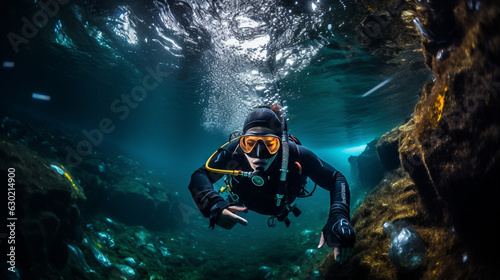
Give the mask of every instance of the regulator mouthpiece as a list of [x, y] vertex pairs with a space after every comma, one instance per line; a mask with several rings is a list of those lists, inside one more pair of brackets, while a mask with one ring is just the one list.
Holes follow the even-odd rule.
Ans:
[[251, 176], [251, 180], [254, 185], [259, 187], [263, 186], [266, 182], [266, 177], [263, 168], [257, 168], [252, 174]]

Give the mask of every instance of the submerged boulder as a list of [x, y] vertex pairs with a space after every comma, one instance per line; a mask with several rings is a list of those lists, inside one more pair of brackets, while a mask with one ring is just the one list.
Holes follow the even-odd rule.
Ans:
[[390, 238], [392, 240], [389, 246], [389, 257], [392, 263], [402, 272], [410, 272], [423, 266], [426, 264], [427, 256], [427, 250], [417, 230], [410, 225], [406, 221], [402, 220], [393, 223], [389, 222], [384, 223], [383, 230]]
[[135, 178], [125, 177], [110, 188], [104, 210], [119, 221], [131, 225], [142, 225], [148, 228], [158, 230], [164, 229], [171, 225], [175, 219], [171, 214], [172, 205], [167, 196], [163, 191], [148, 186]]
[[117, 271], [116, 276], [117, 276], [122, 279], [131, 280], [135, 279], [136, 278], [136, 274], [134, 270], [134, 269], [127, 265], [119, 264], [115, 264], [114, 267]]
[[401, 125], [386, 133], [380, 137], [368, 143], [364, 151], [357, 157], [353, 156], [349, 157], [349, 162], [351, 166], [351, 175], [358, 180], [364, 189], [370, 189], [377, 185], [383, 177], [385, 172], [393, 170], [400, 167], [399, 153], [398, 149], [399, 143], [399, 136], [404, 125]]
[[383, 168], [375, 146], [377, 140], [373, 140], [372, 142], [368, 143], [365, 149], [357, 158], [357, 165], [359, 172], [359, 180], [364, 188], [372, 188], [383, 178], [383, 174], [385, 171]]

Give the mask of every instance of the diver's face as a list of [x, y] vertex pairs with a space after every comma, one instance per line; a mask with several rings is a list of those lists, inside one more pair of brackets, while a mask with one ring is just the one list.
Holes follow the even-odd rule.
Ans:
[[264, 171], [268, 169], [273, 162], [277, 156], [277, 152], [275, 155], [270, 158], [265, 159], [263, 158], [259, 158], [251, 157], [247, 154], [245, 154], [246, 157], [252, 169], [255, 170], [258, 168], [263, 168]]
[[[276, 158], [278, 153], [271, 154], [263, 141], [260, 139], [249, 153], [244, 153], [249, 163], [253, 170], [259, 168], [267, 170]], [[261, 127], [254, 127], [256, 128], [249, 129], [246, 134], [255, 135], [255, 136], [268, 135], [273, 134], [273, 131], [267, 128]]]

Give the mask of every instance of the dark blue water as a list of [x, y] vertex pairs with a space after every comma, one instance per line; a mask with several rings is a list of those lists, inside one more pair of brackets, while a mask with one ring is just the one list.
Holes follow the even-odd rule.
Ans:
[[[244, 118], [253, 106], [275, 101], [279, 95], [287, 108], [290, 132], [301, 140], [303, 144], [350, 178], [348, 156], [360, 154], [368, 142], [388, 131], [410, 116], [424, 82], [430, 78], [417, 43], [394, 45], [389, 55], [383, 55], [374, 47], [368, 48], [355, 40], [359, 19], [352, 17], [356, 7], [349, 1], [283, 1], [279, 2], [261, 1], [88, 1], [61, 1], [53, 17], [41, 18], [34, 17], [42, 8], [30, 1], [8, 1], [2, 9], [2, 61], [14, 62], [14, 67], [8, 66], [1, 69], [0, 76], [2, 110], [21, 112], [28, 118], [59, 125], [82, 141], [88, 139], [87, 134], [100, 130], [103, 136], [94, 147], [132, 158], [150, 169], [162, 174], [169, 182], [169, 191], [176, 192], [187, 201], [191, 201], [187, 188], [191, 173], [203, 164], [213, 151], [226, 142], [231, 131], [241, 128]], [[223, 251], [233, 253], [237, 262], [250, 251], [263, 253], [284, 239], [300, 240], [302, 230], [309, 229], [319, 232], [325, 221], [328, 201], [322, 189], [313, 197], [299, 202], [304, 213], [299, 219], [294, 219], [292, 228], [267, 229], [265, 217], [248, 214], [249, 226], [228, 231], [206, 229], [206, 221], [198, 217], [200, 223], [192, 223], [188, 228], [196, 237], [196, 245], [209, 250], [214, 243], [223, 242]], [[33, 99], [33, 92], [50, 96], [50, 101]], [[25, 26], [27, 19], [32, 25], [36, 32]], [[312, 247], [316, 241], [306, 241], [307, 246]]]

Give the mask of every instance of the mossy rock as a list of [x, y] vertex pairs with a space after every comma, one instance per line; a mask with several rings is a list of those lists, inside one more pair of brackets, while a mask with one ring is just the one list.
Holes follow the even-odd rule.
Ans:
[[[0, 140], [0, 174], [6, 179], [10, 168], [15, 169], [15, 209], [12, 217], [16, 217], [16, 267], [27, 276], [34, 276], [38, 279], [50, 279], [51, 275], [57, 275], [57, 269], [65, 265], [67, 258], [67, 248], [64, 241], [81, 240], [80, 211], [86, 200], [82, 187], [78, 183], [61, 163], [47, 160], [19, 144]], [[61, 167], [62, 174], [58, 173], [51, 165]]]

